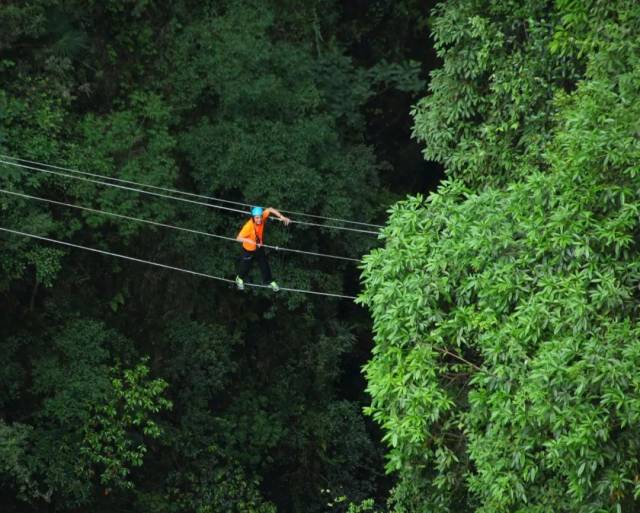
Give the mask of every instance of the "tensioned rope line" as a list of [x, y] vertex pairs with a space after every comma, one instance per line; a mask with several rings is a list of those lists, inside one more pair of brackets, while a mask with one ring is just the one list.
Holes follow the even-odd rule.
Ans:
[[[167, 224], [144, 219], [92, 208], [26, 194], [0, 188], [0, 193], [7, 194], [28, 199], [40, 201], [95, 213], [129, 220], [161, 227], [183, 231], [199, 235], [231, 241], [238, 243], [238, 241], [234, 238], [192, 229]], [[263, 244], [263, 246], [278, 251], [284, 251], [349, 261], [360, 262], [359, 259], [341, 256], [327, 254]]]
[[138, 189], [121, 185], [101, 181], [68, 174], [64, 173], [21, 164], [17, 163], [0, 160], [0, 163], [13, 166], [44, 173], [51, 174], [68, 178], [107, 186], [154, 196], [169, 199], [173, 199], [188, 203], [222, 209], [246, 214], [248, 213], [242, 210], [208, 204], [201, 202], [167, 195]]
[[[233, 208], [188, 199], [126, 186], [83, 177], [27, 165], [1, 160], [0, 163], [26, 169], [82, 181], [94, 183], [110, 187], [137, 192], [139, 193], [198, 205], [240, 213], [246, 216], [249, 212]], [[292, 223], [297, 224], [317, 227], [327, 229], [333, 229], [364, 233], [377, 235], [378, 232], [347, 227], [344, 227], [299, 221], [291, 221]]]
[[[218, 209], [240, 213], [244, 215], [250, 215], [247, 211], [224, 206], [211, 204], [179, 197], [117, 184], [51, 170], [3, 160], [0, 159], [0, 163], [26, 169], [35, 171], [93, 183], [154, 196], [208, 207]], [[290, 223], [295, 224], [318, 227], [324, 229], [332, 229], [378, 235], [379, 232], [354, 228], [292, 220]]]
[[[2, 227], [0, 227], [0, 231], [58, 244], [66, 246], [115, 257], [176, 271], [207, 278], [228, 283], [235, 285], [235, 281], [230, 279], [168, 265], [111, 252], [71, 243], [20, 231]], [[315, 291], [293, 288], [281, 287], [280, 290], [285, 291], [340, 298], [345, 299], [357, 299], [353, 296]], [[267, 285], [248, 283], [245, 282], [245, 285], [257, 288], [271, 288]]]
[[[0, 154], [0, 158], [5, 158], [13, 160], [61, 170], [82, 175], [94, 177], [137, 186], [147, 188], [193, 197], [248, 207], [254, 206], [251, 204], [204, 195], [163, 187], [103, 175], [81, 171], [65, 167], [44, 163], [3, 154]], [[281, 212], [295, 215], [341, 222], [373, 227], [380, 228], [384, 227], [378, 224], [355, 221], [306, 213], [280, 209]]]

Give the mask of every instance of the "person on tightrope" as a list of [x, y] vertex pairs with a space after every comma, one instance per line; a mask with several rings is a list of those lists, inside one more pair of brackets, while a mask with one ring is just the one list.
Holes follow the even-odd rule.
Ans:
[[239, 290], [244, 290], [244, 282], [251, 268], [254, 261], [258, 263], [264, 283], [269, 285], [274, 292], [279, 291], [279, 286], [273, 279], [265, 250], [263, 246], [263, 239], [264, 227], [267, 219], [272, 214], [278, 217], [286, 226], [290, 223], [290, 219], [283, 215], [277, 210], [270, 207], [265, 209], [256, 206], [251, 209], [251, 218], [244, 225], [235, 239], [242, 243], [242, 252], [235, 281]]

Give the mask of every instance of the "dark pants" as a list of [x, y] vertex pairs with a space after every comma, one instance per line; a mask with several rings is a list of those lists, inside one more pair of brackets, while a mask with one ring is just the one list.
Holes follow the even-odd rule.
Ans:
[[258, 263], [264, 283], [268, 284], [273, 280], [270, 267], [268, 261], [264, 248], [259, 248], [254, 251], [246, 251], [243, 247], [238, 267], [238, 275], [244, 280], [245, 280], [253, 264], [254, 260]]

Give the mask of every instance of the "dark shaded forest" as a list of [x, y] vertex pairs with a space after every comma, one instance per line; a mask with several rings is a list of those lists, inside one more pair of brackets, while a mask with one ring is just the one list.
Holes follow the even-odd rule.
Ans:
[[[305, 512], [346, 511], [349, 502], [373, 498], [381, 504], [394, 480], [385, 473], [380, 429], [361, 411], [368, 403], [361, 369], [372, 349], [370, 318], [362, 307], [345, 300], [263, 290], [239, 292], [226, 284], [3, 232], [0, 236], [0, 501], [3, 511]], [[0, 15], [0, 189], [234, 238], [246, 219], [239, 215], [38, 171], [45, 164], [241, 202], [372, 223], [384, 223], [390, 205], [408, 193], [426, 192], [437, 184], [442, 168], [423, 160], [418, 143], [411, 139], [411, 107], [425, 91], [428, 71], [437, 63], [427, 25], [431, 2], [382, 0], [373, 2], [218, 1], [198, 2], [32, 0], [2, 3]], [[1, 227], [226, 278], [234, 278], [239, 245], [4, 193], [0, 195]], [[281, 286], [353, 295], [360, 293], [358, 264], [272, 250], [269, 261]], [[266, 243], [358, 259], [378, 243], [375, 235], [269, 222]]]

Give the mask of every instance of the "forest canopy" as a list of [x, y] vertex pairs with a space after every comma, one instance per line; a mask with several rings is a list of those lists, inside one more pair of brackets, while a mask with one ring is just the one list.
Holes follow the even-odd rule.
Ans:
[[[358, 1], [228, 0], [159, 2], [155, 0], [27, 0], [0, 4], [0, 227], [74, 244], [70, 247], [5, 232], [0, 233], [0, 502], [4, 512], [303, 513], [633, 513], [640, 508], [640, 332], [637, 321], [640, 296], [640, 6], [634, 0], [388, 0]], [[310, 253], [269, 252], [269, 260], [282, 290], [236, 290], [233, 282], [241, 249], [234, 238], [249, 216], [249, 204], [288, 210], [294, 224], [267, 220], [265, 243]], [[215, 209], [44, 171], [43, 164], [91, 173], [84, 175], [242, 203], [241, 211]], [[296, 213], [367, 223], [378, 235], [296, 223]], [[303, 295], [285, 289], [330, 292], [338, 296]]]
[[435, 45], [443, 65], [431, 74], [430, 93], [414, 107], [414, 136], [423, 142], [425, 156], [443, 162], [448, 177], [435, 194], [414, 196], [395, 205], [383, 234], [385, 245], [366, 256], [363, 302], [368, 305], [374, 318], [375, 349], [366, 371], [372, 402], [369, 412], [384, 428], [389, 452], [386, 466], [400, 476], [391, 498], [394, 512], [632, 512], [638, 510], [640, 463], [638, 459], [640, 410], [638, 301], [640, 297], [639, 219], [640, 93], [640, 6], [633, 1], [479, 2], [462, 0], [438, 4], [433, 22]]

